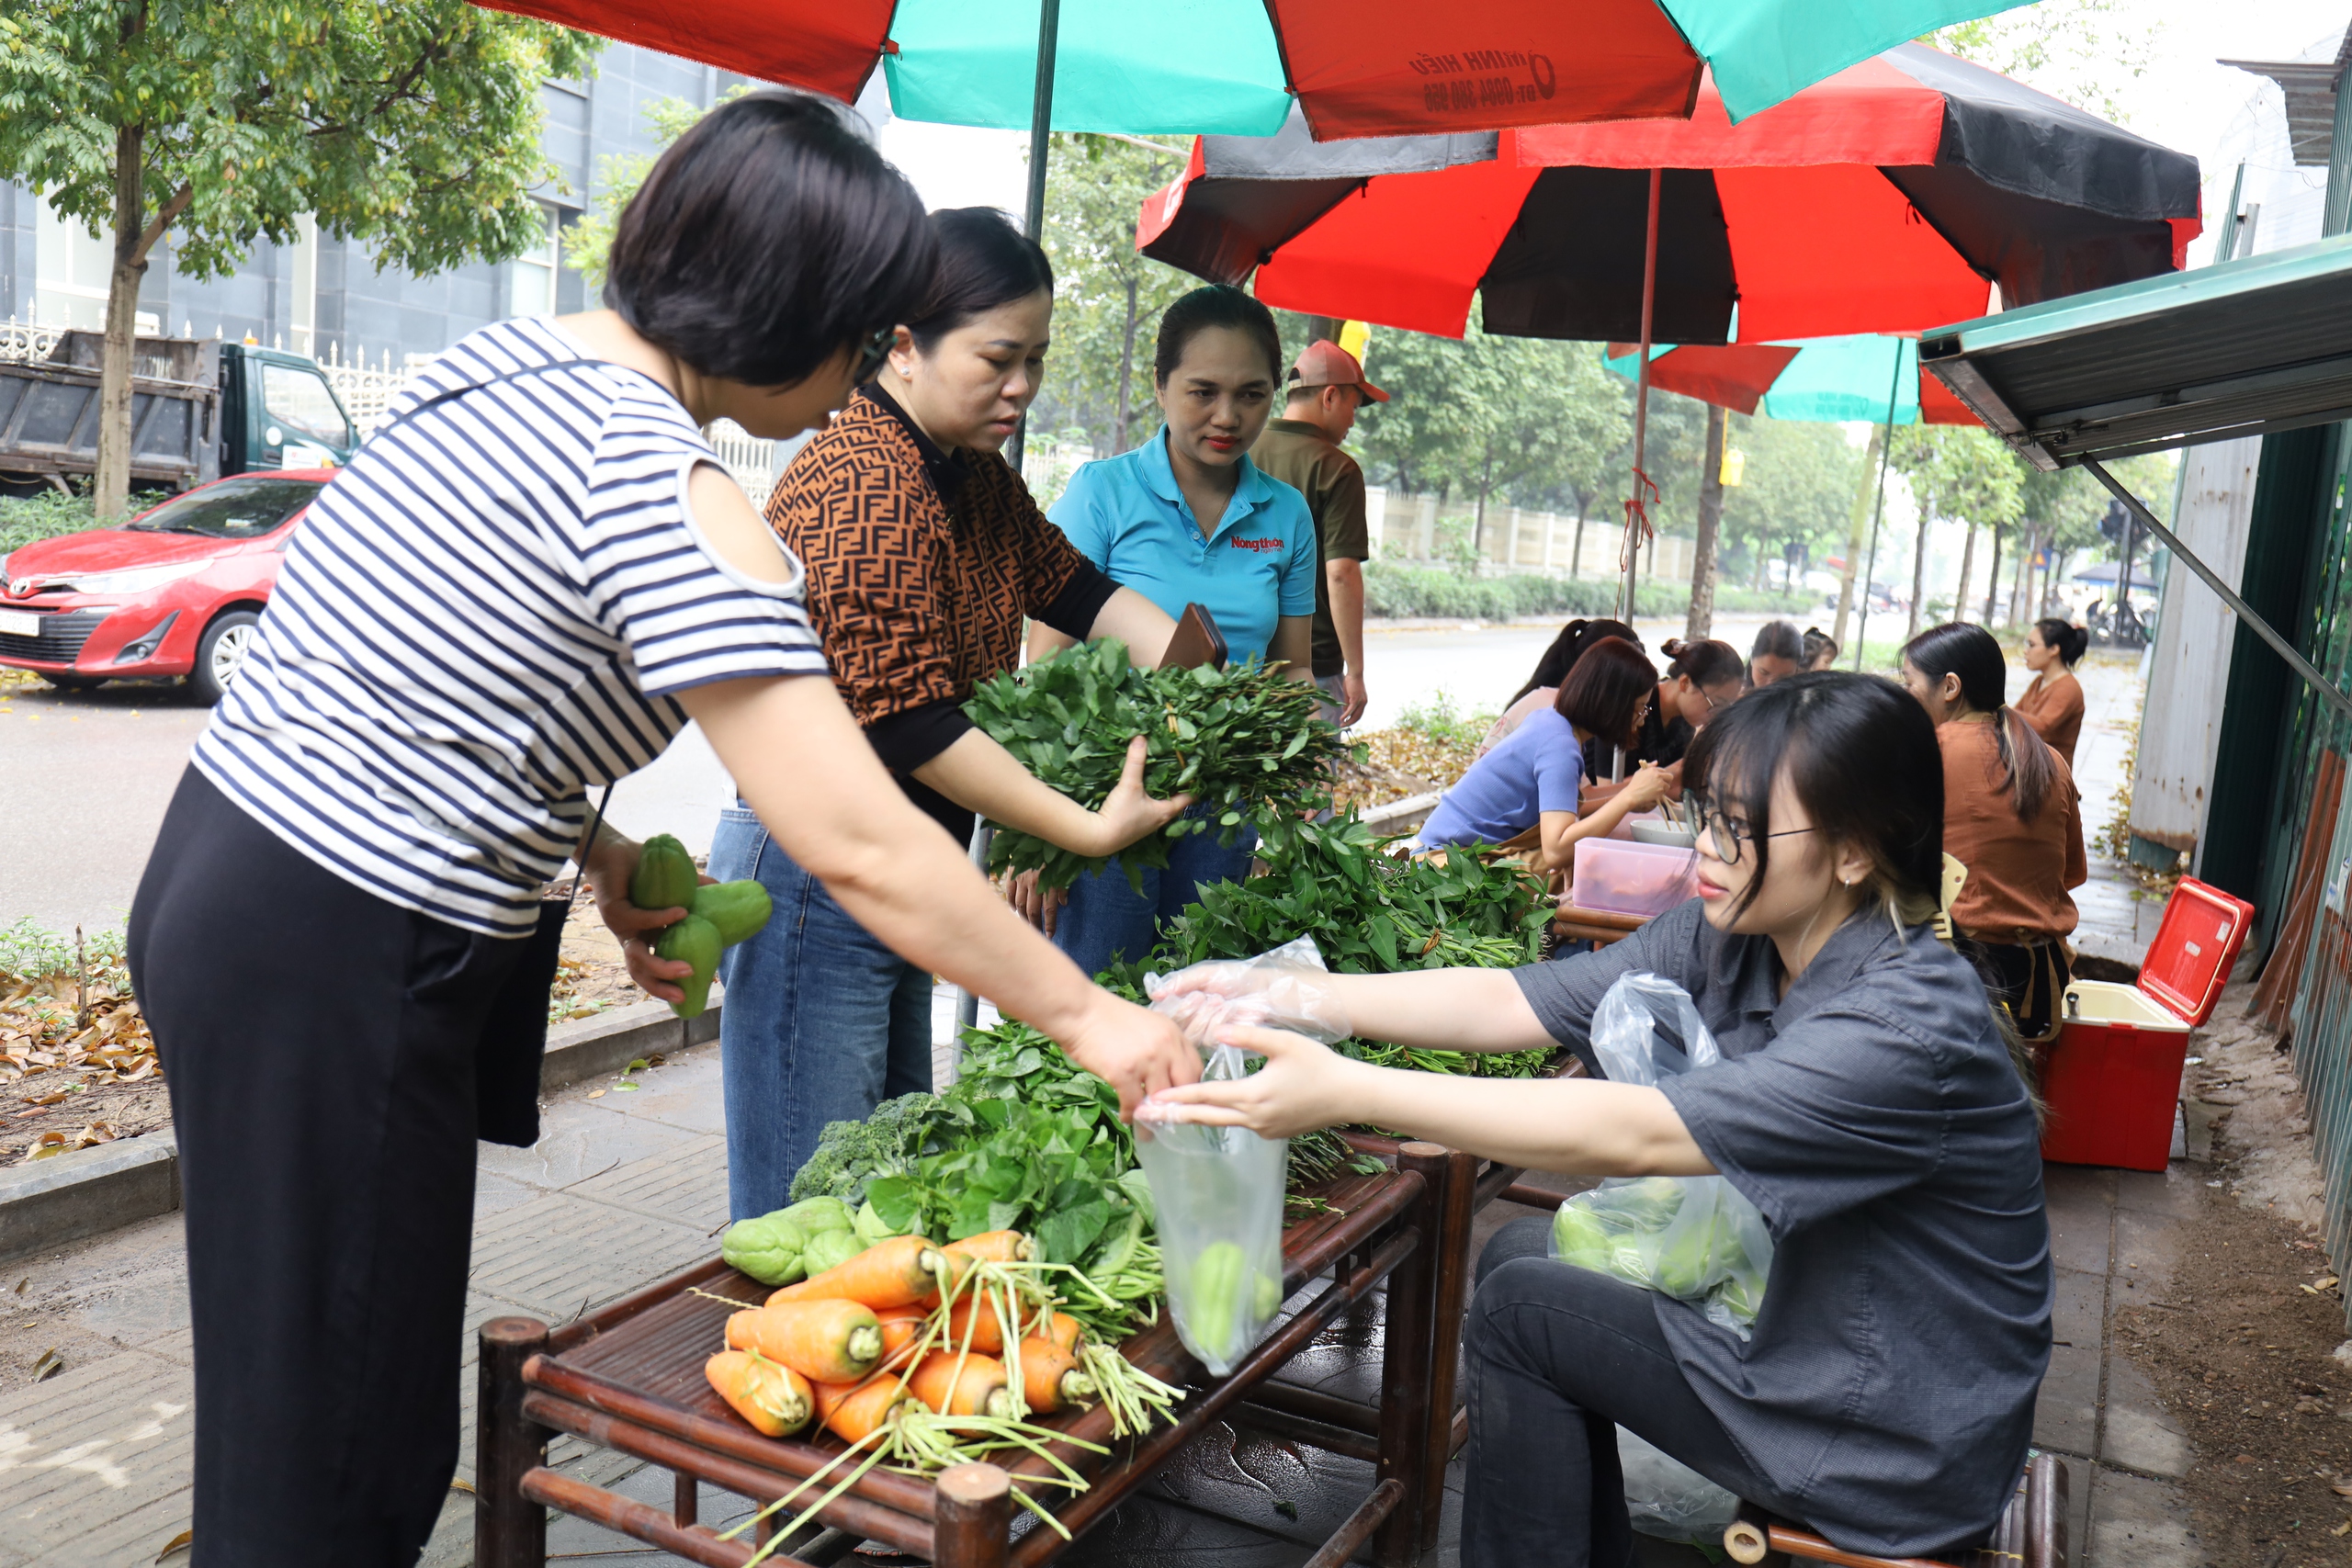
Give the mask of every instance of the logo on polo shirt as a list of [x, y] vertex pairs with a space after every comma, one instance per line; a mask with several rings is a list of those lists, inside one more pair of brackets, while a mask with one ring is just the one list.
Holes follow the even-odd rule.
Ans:
[[1251, 539], [1236, 536], [1232, 542], [1235, 548], [1247, 550], [1268, 552], [1280, 552], [1283, 547], [1283, 541], [1276, 537]]

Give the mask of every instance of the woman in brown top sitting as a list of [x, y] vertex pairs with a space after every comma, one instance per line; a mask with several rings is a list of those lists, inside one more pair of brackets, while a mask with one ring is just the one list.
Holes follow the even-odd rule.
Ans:
[[1904, 682], [1937, 723], [1944, 767], [1944, 851], [1966, 865], [1968, 876], [1950, 913], [1960, 945], [1977, 964], [1995, 998], [2006, 1004], [2025, 1040], [2043, 1040], [2059, 1025], [2059, 999], [2071, 977], [2071, 952], [2064, 941], [2079, 919], [2068, 891], [2087, 880], [2077, 792], [2067, 763], [2005, 699], [2007, 662], [1996, 641], [1980, 626], [1951, 623], [1920, 633], [1904, 649]]
[[[1156, 662], [1175, 628], [1167, 614], [1096, 570], [1041, 513], [1001, 452], [1037, 390], [1050, 331], [1053, 276], [1044, 252], [990, 209], [933, 213], [941, 260], [929, 298], [901, 326], [876, 378], [792, 459], [769, 502], [765, 516], [806, 570], [808, 610], [843, 700], [901, 789], [960, 847], [970, 840], [976, 810], [1087, 854], [1109, 854], [1168, 823], [1190, 799], [1151, 800], [1141, 788], [1142, 739], [1134, 742], [1125, 780], [1096, 813], [1041, 783], [961, 712], [978, 682], [1016, 663], [1024, 616], [1081, 638], [1118, 637], [1139, 661]], [[863, 928], [740, 807], [722, 812], [708, 864], [714, 876], [760, 879], [776, 906], [768, 926], [724, 957], [721, 1032], [732, 1217], [742, 1219], [779, 1209], [828, 1122], [865, 1119], [881, 1100], [932, 1089], [933, 975], [908, 964]]]
[[2014, 707], [2072, 767], [2086, 704], [2079, 682], [2071, 671], [2088, 647], [2089, 631], [2055, 617], [2038, 620], [2028, 632], [2024, 659], [2035, 677]]

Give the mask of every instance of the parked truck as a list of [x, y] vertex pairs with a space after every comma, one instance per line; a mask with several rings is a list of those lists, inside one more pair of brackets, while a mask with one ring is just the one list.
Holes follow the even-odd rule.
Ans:
[[[183, 490], [215, 479], [254, 470], [336, 467], [348, 460], [359, 441], [353, 423], [318, 364], [306, 355], [247, 344], [208, 339], [141, 336], [134, 346], [131, 480], [136, 485]], [[45, 360], [0, 360], [0, 480], [54, 482], [92, 473], [96, 464], [102, 333], [74, 330], [62, 333]]]

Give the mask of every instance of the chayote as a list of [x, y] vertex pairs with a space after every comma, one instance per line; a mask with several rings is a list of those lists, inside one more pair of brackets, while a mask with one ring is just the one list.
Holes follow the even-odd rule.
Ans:
[[787, 1212], [780, 1212], [741, 1221], [730, 1225], [722, 1237], [722, 1258], [729, 1265], [763, 1284], [776, 1287], [793, 1283], [803, 1277], [806, 1234], [792, 1222]]
[[825, 1272], [862, 1252], [867, 1245], [852, 1230], [828, 1230], [809, 1237], [803, 1252], [803, 1260], [808, 1273], [812, 1276]]
[[811, 1237], [825, 1232], [850, 1230], [853, 1226], [853, 1216], [848, 1205], [837, 1197], [820, 1196], [794, 1204], [780, 1212]]

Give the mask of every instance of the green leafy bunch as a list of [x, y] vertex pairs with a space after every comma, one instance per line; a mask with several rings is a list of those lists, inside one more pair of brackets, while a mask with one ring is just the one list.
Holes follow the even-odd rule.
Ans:
[[[1121, 779], [1130, 739], [1140, 734], [1148, 741], [1144, 785], [1154, 798], [1187, 792], [1208, 809], [1208, 816], [1179, 819], [1120, 852], [1120, 862], [1138, 885], [1142, 868], [1166, 866], [1175, 840], [1216, 827], [1226, 841], [1263, 807], [1308, 805], [1323, 787], [1329, 766], [1349, 751], [1335, 728], [1317, 716], [1316, 690], [1254, 659], [1221, 671], [1204, 667], [1144, 672], [1132, 666], [1123, 643], [1102, 638], [980, 683], [964, 711], [1036, 777], [1091, 809], [1099, 809]], [[1110, 857], [1086, 857], [1023, 831], [1000, 827], [992, 841], [990, 870], [1039, 871], [1042, 886], [1059, 888], [1106, 865]]]
[[[1259, 855], [1268, 865], [1263, 875], [1201, 886], [1200, 898], [1171, 921], [1159, 956], [1170, 964], [1255, 957], [1304, 935], [1312, 938], [1331, 971], [1371, 974], [1453, 966], [1508, 968], [1536, 961], [1552, 909], [1539, 880], [1510, 864], [1457, 852], [1441, 863], [1408, 861], [1384, 853], [1382, 837], [1363, 824], [1351, 808], [1324, 824], [1282, 817], [1264, 820]], [[1341, 1048], [1378, 1065], [1493, 1077], [1531, 1077], [1546, 1066], [1550, 1053], [1464, 1054], [1351, 1042]]]

